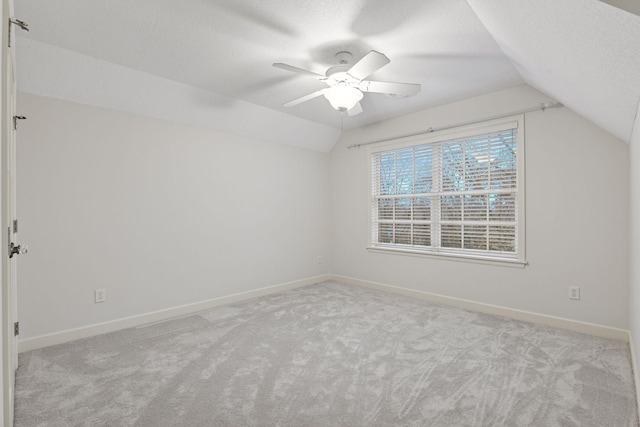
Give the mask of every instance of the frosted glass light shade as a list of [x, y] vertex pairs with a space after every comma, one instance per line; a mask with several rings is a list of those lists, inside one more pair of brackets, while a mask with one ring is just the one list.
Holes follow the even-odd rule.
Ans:
[[324, 95], [334, 109], [339, 110], [348, 110], [354, 107], [363, 97], [363, 93], [359, 90], [355, 88], [347, 86], [334, 86], [324, 91]]

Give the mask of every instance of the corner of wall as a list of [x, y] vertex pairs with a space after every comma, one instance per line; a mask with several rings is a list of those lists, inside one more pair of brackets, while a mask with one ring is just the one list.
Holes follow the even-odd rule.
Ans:
[[640, 101], [639, 103], [634, 125], [630, 140], [630, 196], [630, 221], [629, 226], [630, 230], [629, 249], [629, 311], [630, 315], [629, 326], [629, 340], [636, 391], [636, 400], [640, 414], [640, 402], [639, 398], [640, 380], [638, 369], [640, 365], [640, 352], [636, 351], [635, 343], [640, 343], [640, 266], [635, 262], [640, 256]]

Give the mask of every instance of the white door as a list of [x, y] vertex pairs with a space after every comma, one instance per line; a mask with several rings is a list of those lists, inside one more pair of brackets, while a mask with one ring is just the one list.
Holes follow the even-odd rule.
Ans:
[[[17, 338], [14, 327], [17, 321], [17, 255], [27, 248], [18, 246], [18, 224], [16, 220], [16, 151], [15, 128], [16, 118], [15, 105], [16, 89], [14, 69], [15, 58], [14, 53], [15, 40], [13, 28], [8, 28], [3, 25], [2, 50], [2, 146], [1, 154], [2, 186], [2, 259], [2, 353], [3, 364], [2, 368], [3, 386], [3, 420], [5, 426], [13, 426], [13, 418], [15, 372], [18, 366]], [[6, 24], [12, 16], [13, 7], [12, 0], [3, 0], [2, 11], [3, 20]], [[9, 48], [9, 37], [13, 40]]]

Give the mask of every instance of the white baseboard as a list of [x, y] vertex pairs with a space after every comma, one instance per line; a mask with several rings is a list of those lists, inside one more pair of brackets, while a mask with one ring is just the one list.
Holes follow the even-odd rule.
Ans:
[[614, 328], [590, 323], [514, 309], [446, 296], [374, 282], [337, 275], [329, 275], [330, 279], [336, 281], [348, 284], [421, 299], [428, 301], [461, 308], [473, 311], [502, 316], [514, 319], [573, 331], [606, 338], [629, 342], [629, 334], [627, 330]]
[[169, 319], [190, 314], [218, 306], [237, 302], [287, 290], [322, 282], [330, 279], [331, 275], [321, 275], [313, 277], [239, 293], [194, 303], [110, 321], [38, 336], [19, 340], [18, 345], [18, 352], [24, 352], [80, 339]]
[[597, 336], [629, 342], [634, 366], [634, 377], [638, 386], [638, 372], [635, 365], [634, 349], [628, 331], [595, 324], [519, 310], [441, 295], [338, 275], [326, 274], [222, 297], [110, 321], [38, 336], [19, 340], [18, 345], [19, 352], [24, 352], [93, 336], [160, 321], [193, 313], [215, 307], [317, 283], [328, 280], [332, 280], [344, 283], [407, 296], [479, 312], [507, 317], [515, 319], [574, 331]]

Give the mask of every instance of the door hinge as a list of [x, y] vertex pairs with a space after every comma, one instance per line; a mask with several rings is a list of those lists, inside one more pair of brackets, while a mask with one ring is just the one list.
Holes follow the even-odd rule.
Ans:
[[18, 336], [19, 334], [19, 322], [15, 322], [14, 325], [14, 336]]
[[23, 30], [29, 32], [28, 24], [20, 20], [16, 19], [11, 19], [10, 17], [9, 21], [8, 30], [8, 47], [12, 47], [12, 37], [11, 39], [12, 31], [12, 24], [17, 26]]
[[16, 130], [17, 130], [17, 124], [18, 120], [25, 120], [28, 118], [25, 116], [20, 116], [16, 115], [14, 116], [13, 117], [13, 129]]
[[18, 231], [18, 221], [19, 220], [15, 219], [13, 221], [13, 232], [15, 235]]

